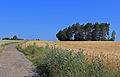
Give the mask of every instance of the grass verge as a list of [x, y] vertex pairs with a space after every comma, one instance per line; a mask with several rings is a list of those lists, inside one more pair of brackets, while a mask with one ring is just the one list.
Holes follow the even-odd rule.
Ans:
[[[87, 54], [85, 56], [80, 48], [79, 52], [75, 53], [73, 52], [75, 51], [69, 51], [53, 47], [51, 49], [49, 46], [43, 47], [38, 47], [35, 45], [29, 46], [24, 49], [22, 49], [18, 44], [17, 49], [20, 51], [24, 53], [29, 60], [33, 62], [33, 64], [37, 66], [38, 68], [38, 72], [40, 76], [41, 77], [120, 77], [120, 65], [118, 60], [116, 59], [117, 64], [115, 66], [110, 63], [109, 59], [102, 54], [98, 56], [94, 56], [90, 58], [89, 58]], [[106, 61], [104, 61], [105, 59], [106, 58]]]

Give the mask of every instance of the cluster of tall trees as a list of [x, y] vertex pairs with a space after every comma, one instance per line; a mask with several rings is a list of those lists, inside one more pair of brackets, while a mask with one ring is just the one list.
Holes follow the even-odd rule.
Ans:
[[70, 27], [63, 29], [65, 30], [61, 30], [56, 34], [56, 38], [57, 36], [58, 40], [63, 41], [114, 41], [115, 39], [115, 34], [116, 34], [114, 29], [111, 35], [111, 39], [110, 36], [109, 32], [110, 28], [109, 30], [110, 26], [110, 24], [108, 23], [99, 23], [91, 24], [93, 23], [88, 23], [84, 25], [85, 24], [80, 25], [79, 23], [75, 23], [77, 24], [73, 24], [72, 26], [68, 26]]

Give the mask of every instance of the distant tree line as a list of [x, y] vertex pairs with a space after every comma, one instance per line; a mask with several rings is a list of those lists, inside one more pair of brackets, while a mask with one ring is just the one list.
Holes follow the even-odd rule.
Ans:
[[97, 23], [93, 24], [92, 23], [88, 23], [84, 25], [85, 24], [80, 25], [79, 23], [75, 23], [77, 24], [73, 24], [72, 26], [68, 26], [70, 27], [63, 29], [65, 30], [61, 30], [56, 34], [56, 38], [57, 36], [58, 40], [63, 41], [114, 41], [115, 39], [115, 37], [116, 33], [114, 29], [112, 33], [111, 35], [111, 39], [110, 37], [110, 33], [109, 35], [110, 28], [109, 30], [110, 27], [110, 24], [108, 23], [99, 23], [101, 24]]
[[1, 40], [23, 40], [25, 39], [21, 39], [19, 38], [15, 35], [14, 34], [13, 38], [6, 37]]

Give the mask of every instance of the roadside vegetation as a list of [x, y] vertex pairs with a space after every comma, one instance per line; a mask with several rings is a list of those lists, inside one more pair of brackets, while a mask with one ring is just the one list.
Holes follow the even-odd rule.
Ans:
[[23, 42], [19, 40], [20, 41], [16, 40], [0, 40], [0, 54], [1, 54], [5, 47], [5, 46], [9, 44]]
[[38, 70], [37, 72], [38, 72], [41, 77], [120, 77], [120, 65], [119, 60], [116, 56], [116, 59], [111, 61], [108, 57], [109, 56], [105, 56], [101, 53], [100, 55], [96, 56], [90, 56], [86, 54], [83, 53], [85, 52], [81, 49], [77, 52], [65, 50], [54, 47], [51, 47], [47, 45], [46, 47], [39, 47], [34, 44], [35, 45], [27, 46], [25, 49], [21, 48], [21, 45], [19, 45], [17, 46], [18, 50], [19, 50], [25, 54], [29, 60], [33, 62], [33, 64], [37, 66]]

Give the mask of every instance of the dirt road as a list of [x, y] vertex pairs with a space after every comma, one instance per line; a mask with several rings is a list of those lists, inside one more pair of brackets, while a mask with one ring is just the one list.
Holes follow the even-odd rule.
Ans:
[[34, 70], [35, 68], [36, 67], [32, 65], [32, 61], [31, 63], [28, 59], [27, 60], [24, 54], [20, 52], [15, 48], [17, 44], [8, 44], [10, 45], [6, 46], [3, 52], [0, 56], [0, 77], [30, 77], [34, 76], [35, 73], [31, 70]]

